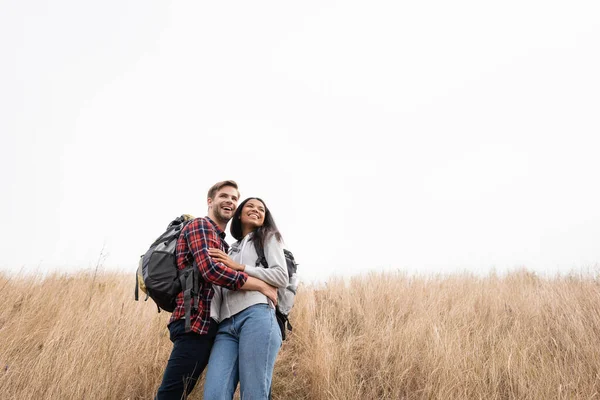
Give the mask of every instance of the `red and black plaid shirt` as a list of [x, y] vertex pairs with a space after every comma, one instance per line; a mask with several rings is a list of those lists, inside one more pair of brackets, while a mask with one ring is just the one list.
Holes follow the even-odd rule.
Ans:
[[[197, 313], [191, 313], [191, 330], [199, 334], [207, 334], [210, 322], [210, 305], [214, 292], [212, 283], [232, 290], [237, 290], [244, 285], [248, 277], [246, 273], [236, 271], [227, 267], [222, 263], [213, 261], [208, 254], [208, 248], [217, 248], [227, 252], [229, 246], [224, 240], [225, 234], [209, 217], [193, 219], [182, 231], [176, 245], [177, 266], [180, 271], [195, 261], [200, 271], [199, 282], [199, 290], [200, 296]], [[179, 320], [185, 316], [183, 292], [177, 296], [177, 305], [171, 317], [169, 323]]]

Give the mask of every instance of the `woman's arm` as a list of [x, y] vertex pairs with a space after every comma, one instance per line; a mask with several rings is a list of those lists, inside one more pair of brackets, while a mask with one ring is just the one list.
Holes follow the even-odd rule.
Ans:
[[[248, 274], [247, 280], [240, 290], [255, 291], [260, 292], [266, 296], [276, 305], [277, 303], [277, 287], [264, 279], [253, 277]], [[243, 272], [245, 268], [250, 267], [238, 263], [225, 253], [219, 249], [212, 248], [208, 250], [211, 258], [224, 264], [228, 267], [234, 270]], [[287, 281], [287, 269], [286, 271], [286, 283]]]
[[257, 278], [273, 286], [280, 288], [285, 288], [288, 284], [289, 279], [288, 277], [287, 266], [283, 251], [283, 245], [276, 239], [274, 235], [271, 235], [267, 240], [264, 247], [264, 252], [269, 268], [257, 267], [250, 265], [246, 265], [242, 271], [246, 272], [249, 276]]
[[209, 249], [209, 253], [211, 258], [224, 264], [234, 270], [247, 273], [250, 276], [261, 280], [272, 286], [283, 288], [287, 286], [289, 280], [287, 270], [287, 266], [283, 251], [283, 245], [272, 234], [267, 240], [264, 247], [264, 252], [269, 268], [258, 267], [251, 265], [246, 265], [238, 263], [225, 253], [218, 249]]

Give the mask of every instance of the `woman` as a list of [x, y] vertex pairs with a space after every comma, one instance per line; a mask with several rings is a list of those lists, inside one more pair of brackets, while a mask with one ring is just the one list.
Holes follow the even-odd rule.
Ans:
[[[220, 321], [218, 330], [211, 353], [204, 388], [204, 399], [211, 400], [232, 399], [239, 380], [241, 399], [269, 399], [274, 363], [282, 341], [281, 334], [275, 315], [274, 304], [263, 294], [253, 291], [231, 291], [221, 287], [213, 301], [222, 301], [217, 316], [213, 307], [210, 316]], [[219, 249], [209, 249], [210, 256], [233, 269], [245, 272], [277, 288], [285, 288], [288, 283], [288, 278], [281, 237], [269, 210], [260, 198], [249, 198], [242, 202], [233, 216], [230, 231], [237, 242], [232, 245], [229, 256]], [[264, 261], [258, 254], [264, 254]]]

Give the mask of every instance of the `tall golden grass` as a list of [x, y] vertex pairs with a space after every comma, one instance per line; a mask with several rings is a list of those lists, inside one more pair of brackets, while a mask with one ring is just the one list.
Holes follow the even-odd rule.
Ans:
[[[349, 280], [333, 279], [321, 287], [302, 286], [293, 313], [293, 332], [282, 348], [275, 369], [273, 399], [600, 399], [600, 282], [591, 276], [569, 276], [544, 279], [523, 270], [504, 277], [459, 275], [443, 277], [408, 277], [401, 274], [373, 274], [355, 277]], [[133, 277], [129, 275], [80, 273], [73, 275], [54, 275], [41, 279], [0, 276], [0, 399], [151, 399], [159, 385], [171, 348], [166, 327], [167, 313], [158, 314], [152, 302], [135, 302], [132, 298]], [[202, 388], [197, 386], [190, 399], [201, 399]]]

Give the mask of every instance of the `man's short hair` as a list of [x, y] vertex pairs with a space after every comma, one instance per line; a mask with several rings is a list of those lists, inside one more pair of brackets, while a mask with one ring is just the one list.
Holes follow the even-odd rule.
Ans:
[[218, 182], [211, 187], [208, 192], [207, 197], [207, 198], [214, 199], [215, 196], [219, 190], [226, 186], [230, 186], [234, 188], [235, 188], [238, 193], [238, 199], [240, 196], [238, 186], [236, 182], [232, 180], [226, 180], [224, 181]]

